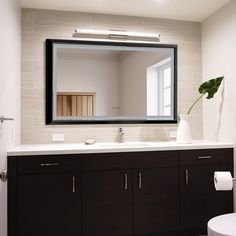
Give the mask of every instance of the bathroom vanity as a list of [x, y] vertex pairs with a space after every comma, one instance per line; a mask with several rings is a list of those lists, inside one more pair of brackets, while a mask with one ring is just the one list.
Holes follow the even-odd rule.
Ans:
[[27, 146], [8, 151], [8, 169], [9, 173], [8, 192], [8, 236], [93, 236], [170, 235], [195, 235], [207, 233], [207, 220], [215, 216], [233, 211], [233, 195], [232, 191], [215, 192], [213, 177], [214, 171], [233, 171], [233, 145], [201, 143], [188, 145], [164, 144], [151, 144], [147, 146], [132, 147], [132, 145], [121, 146], [95, 145], [88, 147], [84, 145], [63, 145], [59, 147], [47, 145], [41, 146]]

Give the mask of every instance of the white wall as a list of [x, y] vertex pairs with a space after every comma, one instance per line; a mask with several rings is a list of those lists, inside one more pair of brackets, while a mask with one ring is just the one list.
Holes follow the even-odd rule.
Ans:
[[[6, 148], [19, 142], [20, 132], [19, 134], [20, 128], [20, 65], [21, 31], [21, 10], [18, 4], [15, 0], [1, 0], [0, 7], [0, 78], [0, 116], [3, 115], [7, 117], [12, 117], [16, 120], [0, 123], [0, 171], [4, 168], [6, 168]], [[7, 236], [7, 185], [0, 182], [0, 236]]]
[[[224, 88], [214, 99], [207, 101], [205, 98], [203, 108], [203, 124], [204, 138], [207, 139], [232, 142], [236, 145], [236, 91], [235, 93], [236, 85], [236, 8], [236, 1], [230, 1], [230, 3], [203, 22], [202, 27], [202, 55], [203, 81], [213, 77], [221, 75], [225, 75]], [[236, 153], [234, 153], [235, 157]]]
[[66, 59], [61, 58], [58, 60], [57, 81], [57, 92], [96, 92], [96, 116], [110, 116], [119, 115], [119, 110], [115, 109], [119, 107], [119, 90], [116, 88], [119, 88], [119, 61], [115, 59], [93, 59], [89, 58], [85, 59]]

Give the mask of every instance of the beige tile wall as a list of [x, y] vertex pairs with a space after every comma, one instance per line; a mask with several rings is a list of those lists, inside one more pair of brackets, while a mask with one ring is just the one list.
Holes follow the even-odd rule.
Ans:
[[[72, 34], [75, 28], [81, 27], [95, 29], [120, 29], [144, 32], [160, 32], [161, 36], [161, 43], [171, 43], [178, 44], [178, 113], [185, 113], [192, 101], [197, 95], [197, 89], [201, 81], [201, 28], [200, 23], [181, 21], [135, 17], [119, 16], [85, 13], [28, 9], [22, 9], [22, 81], [21, 85], [22, 125], [21, 140], [22, 144], [51, 143], [51, 133], [65, 133], [65, 142], [69, 143], [74, 142], [80, 142], [87, 138], [94, 138], [98, 141], [114, 141], [116, 137], [118, 125], [98, 125], [48, 126], [45, 125], [45, 47], [44, 43], [46, 38], [72, 38]], [[146, 140], [168, 140], [170, 130], [176, 130], [177, 125], [124, 125], [125, 129], [125, 140], [129, 141]], [[196, 139], [202, 138], [202, 104], [198, 104], [195, 108], [191, 116], [191, 121], [193, 137]]]

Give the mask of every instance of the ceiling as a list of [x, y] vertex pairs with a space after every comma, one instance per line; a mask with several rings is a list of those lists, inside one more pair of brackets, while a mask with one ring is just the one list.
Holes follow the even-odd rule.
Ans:
[[231, 0], [18, 0], [23, 8], [29, 8], [48, 9], [53, 10], [76, 11], [83, 12], [100, 13], [120, 15], [136, 16], [147, 17], [164, 18], [182, 20], [201, 22], [219, 9]]

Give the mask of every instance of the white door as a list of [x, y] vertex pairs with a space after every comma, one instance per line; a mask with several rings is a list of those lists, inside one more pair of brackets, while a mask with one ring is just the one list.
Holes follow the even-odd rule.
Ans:
[[[7, 163], [6, 156], [7, 149], [13, 145], [15, 137], [14, 133], [17, 133], [16, 137], [17, 143], [19, 143], [20, 119], [20, 73], [21, 58], [20, 54], [21, 46], [21, 9], [17, 0], [1, 0], [0, 7], [0, 83], [0, 116], [11, 117], [15, 119], [15, 121], [7, 121], [3, 123], [0, 122], [0, 171], [6, 168]], [[7, 236], [7, 183], [0, 182], [0, 236]]]
[[[8, 144], [9, 132], [10, 134], [9, 130], [12, 130], [11, 124], [9, 124], [10, 120], [9, 122], [0, 123], [0, 173], [3, 169], [7, 169], [7, 164], [6, 153]], [[0, 235], [3, 236], [7, 236], [7, 182], [3, 183], [4, 182], [0, 181]]]

